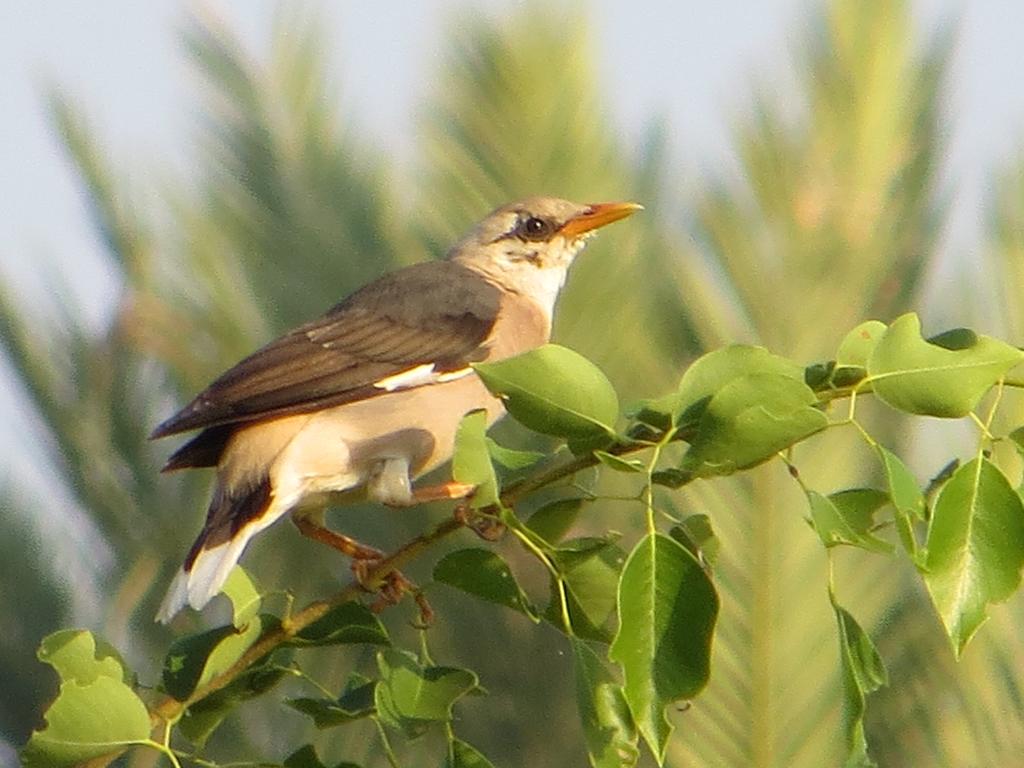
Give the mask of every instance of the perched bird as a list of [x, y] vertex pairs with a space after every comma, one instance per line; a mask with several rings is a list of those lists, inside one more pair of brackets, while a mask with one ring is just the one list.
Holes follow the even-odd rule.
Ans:
[[394, 506], [465, 496], [473, 489], [454, 483], [414, 489], [411, 481], [451, 459], [458, 422], [470, 410], [486, 408], [489, 425], [505, 413], [501, 403], [488, 392], [469, 364], [512, 357], [549, 341], [554, 304], [574, 258], [597, 228], [626, 217], [641, 207], [632, 203], [578, 204], [550, 197], [535, 197], [497, 208], [451, 249], [445, 260], [417, 264], [383, 276], [360, 289], [319, 318], [281, 336], [228, 370], [150, 435], [153, 439], [197, 429], [203, 430], [172, 455], [163, 470], [216, 466], [216, 482], [204, 525], [162, 603], [156, 619], [166, 622], [187, 604], [198, 610], [217, 594], [251, 538], [290, 511], [302, 533], [335, 546], [355, 558], [372, 558], [379, 553], [323, 526], [324, 508], [337, 494], [363, 493], [371, 500]]

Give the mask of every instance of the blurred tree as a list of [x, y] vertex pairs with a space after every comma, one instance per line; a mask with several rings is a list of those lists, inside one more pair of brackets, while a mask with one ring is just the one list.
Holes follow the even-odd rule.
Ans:
[[[908, 3], [835, 1], [815, 19], [799, 68], [803, 113], [786, 114], [763, 92], [739, 127], [736, 141], [744, 175], [736, 182], [718, 185], [697, 201], [698, 253], [682, 259], [679, 313], [690, 313], [700, 337], [713, 347], [739, 337], [806, 359], [828, 359], [842, 330], [871, 317], [889, 318], [910, 307], [919, 292], [920, 278], [934, 254], [936, 226], [943, 214], [935, 187], [941, 148], [940, 99], [948, 45], [943, 41], [923, 54], [916, 50]], [[802, 520], [806, 503], [798, 487], [776, 466], [729, 485], [701, 486], [687, 493], [692, 507], [708, 510], [723, 541], [719, 577], [723, 590], [723, 619], [716, 637], [713, 680], [682, 727], [686, 733], [673, 752], [681, 764], [788, 766], [838, 765], [843, 754], [837, 693], [839, 670], [824, 577], [826, 564]], [[814, 487], [840, 488], [871, 477], [870, 457], [851, 434], [822, 442], [812, 456], [796, 454], [802, 473]], [[840, 600], [868, 627], [894, 602], [893, 589], [876, 589], [884, 565], [861, 552], [843, 552], [837, 559], [844, 568]], [[710, 285], [712, 290], [692, 291], [694, 285]]]
[[[284, 327], [315, 315], [368, 279], [399, 264], [437, 255], [487, 209], [517, 196], [542, 192], [582, 199], [637, 198], [649, 208], [642, 225], [601, 237], [575, 268], [556, 324], [556, 338], [598, 361], [621, 390], [640, 398], [672, 387], [687, 358], [731, 340], [755, 341], [801, 359], [828, 358], [841, 333], [867, 317], [889, 318], [915, 301], [945, 215], [936, 186], [942, 153], [940, 109], [948, 39], [919, 50], [907, 2], [832, 0], [816, 21], [800, 72], [804, 112], [788, 116], [764, 90], [736, 132], [744, 176], [688, 201], [672, 185], [671, 137], [658, 131], [636, 152], [623, 147], [603, 99], [588, 28], [578, 13], [533, 4], [530, 25], [511, 25], [466, 12], [450, 30], [421, 133], [415, 181], [398, 178], [383, 154], [340, 114], [318, 16], [291, 10], [281, 13], [266, 62], [253, 61], [228, 31], [210, 18], [190, 25], [185, 40], [205, 84], [195, 177], [187, 182], [158, 175], [144, 188], [125, 180], [66, 97], [53, 99], [56, 122], [79, 172], [123, 287], [107, 333], [92, 338], [74, 316], [51, 320], [7, 297], [0, 305], [0, 337], [53, 444], [52, 463], [78, 508], [87, 513], [116, 557], [104, 579], [103, 634], [145, 670], [171, 636], [150, 618], [199, 521], [205, 501], [205, 478], [157, 475], [168, 446], [147, 444], [146, 431], [225, 367]], [[709, 513], [724, 544], [718, 575], [724, 599], [710, 688], [684, 713], [669, 755], [673, 765], [821, 766], [839, 764], [844, 747], [840, 727], [837, 640], [825, 590], [822, 551], [803, 523], [804, 500], [775, 466], [743, 480], [698, 485], [661, 503]], [[889, 765], [962, 765], [967, 754], [1006, 764], [1021, 752], [1005, 718], [1022, 718], [1012, 630], [991, 632], [958, 668], [935, 632], [920, 631], [931, 615], [914, 592], [892, 609], [894, 585], [877, 588], [882, 565], [859, 553], [842, 553], [843, 603], [867, 626], [877, 628], [892, 671], [892, 687], [869, 700], [869, 740]], [[508, 613], [478, 608], [438, 592], [439, 622], [431, 634], [435, 656], [479, 669], [484, 685], [503, 694], [466, 718], [466, 736], [500, 764], [577, 765], [581, 752], [562, 637]], [[347, 575], [344, 565], [278, 525], [246, 558], [263, 583], [312, 597]], [[219, 739], [247, 743], [251, 755], [269, 758], [307, 723], [295, 714], [252, 704]], [[1008, 291], [1020, 289], [1020, 174], [1005, 186], [995, 249]], [[825, 488], [870, 477], [872, 467], [839, 463], [854, 442], [833, 437], [815, 456], [800, 456], [802, 470]], [[423, 526], [422, 513], [346, 511], [344, 528], [384, 546]], [[18, 676], [0, 703], [6, 737], [21, 741], [46, 692], [36, 678]], [[17, 549], [18, 569], [59, 615], [61, 565]], [[67, 616], [36, 614], [17, 647], [3, 646], [4, 662], [27, 668], [38, 636]], [[320, 737], [321, 755], [370, 760], [374, 742], [327, 733]], [[630, 533], [640, 508], [608, 504], [594, 512]], [[6, 520], [32, 518], [24, 495], [5, 492]], [[951, 697], [963, 718], [953, 730], [939, 696]], [[324, 655], [323, 671], [338, 673], [339, 661]], [[679, 209], [694, 209], [693, 221], [680, 221]], [[2, 592], [10, 616], [23, 614]]]

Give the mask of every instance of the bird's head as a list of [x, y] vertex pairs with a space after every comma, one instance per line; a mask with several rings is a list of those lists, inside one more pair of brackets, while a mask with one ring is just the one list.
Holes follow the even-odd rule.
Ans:
[[505, 289], [529, 296], [550, 311], [574, 258], [597, 229], [632, 214], [643, 207], [634, 203], [614, 203], [580, 204], [553, 197], [533, 197], [500, 207], [487, 216], [449, 252], [448, 258], [473, 269]]

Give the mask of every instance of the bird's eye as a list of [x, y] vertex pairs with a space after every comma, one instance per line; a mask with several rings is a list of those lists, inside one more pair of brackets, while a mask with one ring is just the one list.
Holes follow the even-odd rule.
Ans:
[[551, 223], [543, 219], [536, 217], [529, 217], [522, 222], [520, 226], [520, 233], [523, 238], [530, 240], [543, 240], [548, 238], [552, 232], [552, 227]]

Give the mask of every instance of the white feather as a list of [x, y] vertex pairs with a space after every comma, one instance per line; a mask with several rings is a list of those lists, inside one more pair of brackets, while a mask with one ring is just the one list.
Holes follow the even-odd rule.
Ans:
[[231, 540], [215, 546], [201, 550], [189, 570], [180, 569], [172, 582], [156, 616], [157, 622], [166, 623], [187, 604], [198, 611], [220, 592], [232, 569], [237, 563], [250, 539], [277, 520], [283, 510], [280, 505], [273, 505], [261, 517], [240, 529]]
[[172, 581], [156, 615], [156, 621], [163, 624], [167, 624], [175, 614], [185, 607], [188, 596], [188, 573], [182, 568], [177, 573]]
[[435, 373], [435, 364], [422, 364], [382, 379], [374, 383], [374, 387], [388, 391], [388, 392], [431, 384], [452, 381], [472, 373], [472, 369], [470, 367], [442, 373]]

